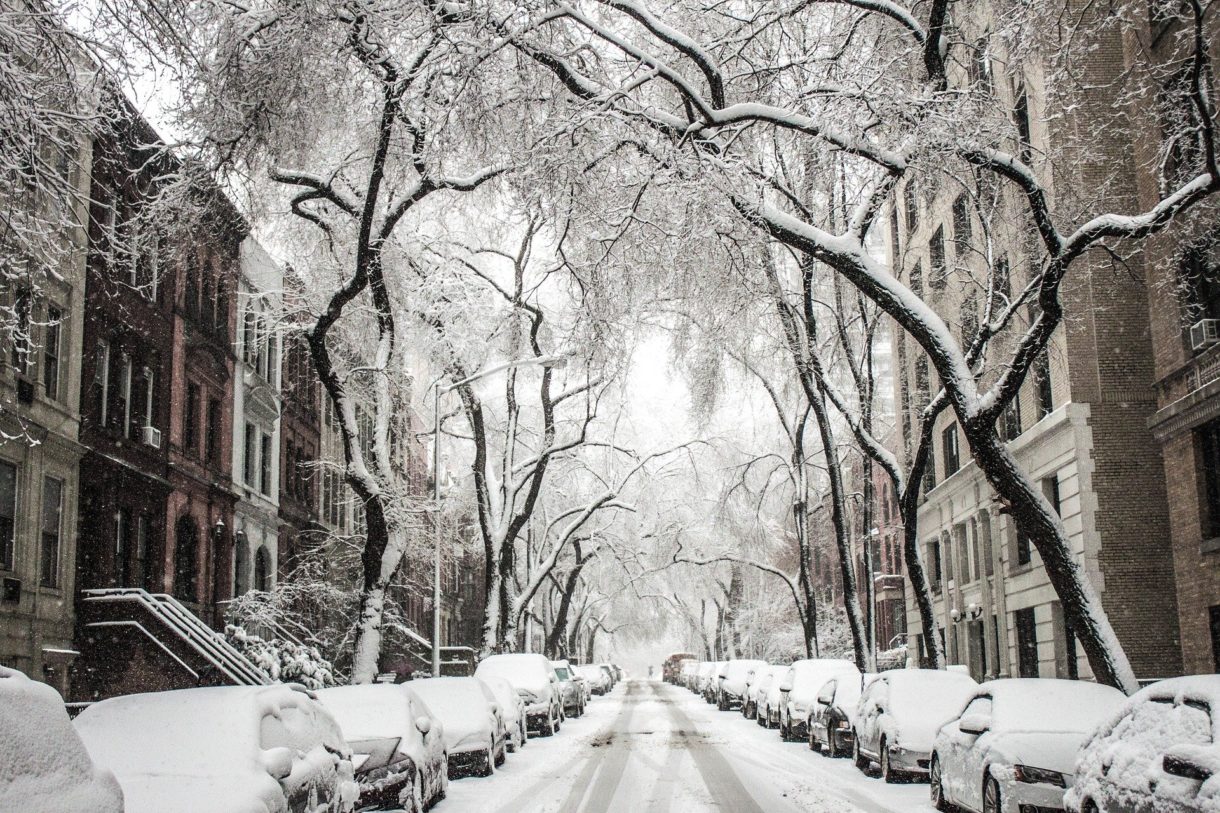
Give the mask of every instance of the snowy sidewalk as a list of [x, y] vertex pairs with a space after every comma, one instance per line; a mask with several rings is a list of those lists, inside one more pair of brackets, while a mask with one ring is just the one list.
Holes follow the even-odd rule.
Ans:
[[568, 720], [555, 738], [534, 738], [490, 778], [452, 781], [448, 799], [435, 808], [440, 813], [701, 813], [712, 810], [739, 813], [928, 813], [927, 784], [888, 786], [855, 770], [848, 759], [833, 760], [811, 752], [804, 743], [782, 743], [775, 731], [763, 729], [734, 712], [720, 712], [689, 692], [654, 681], [627, 681], [610, 696], [592, 702], [584, 718]]

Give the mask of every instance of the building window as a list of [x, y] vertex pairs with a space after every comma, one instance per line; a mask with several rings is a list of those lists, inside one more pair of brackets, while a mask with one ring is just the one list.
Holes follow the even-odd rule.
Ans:
[[135, 575], [138, 580], [137, 586], [147, 589], [151, 589], [152, 580], [150, 548], [152, 536], [152, 520], [150, 515], [146, 513], [141, 513], [138, 519], [136, 534], [135, 559]]
[[1041, 488], [1044, 495], [1050, 504], [1057, 516], [1062, 516], [1061, 508], [1060, 487], [1057, 474], [1041, 479]]
[[269, 590], [271, 586], [270, 579], [270, 558], [266, 548], [260, 545], [255, 555], [254, 566], [254, 589], [260, 591], [265, 592]]
[[149, 427], [155, 427], [154, 413], [155, 371], [153, 365], [144, 366], [143, 373], [145, 381], [144, 426]]
[[932, 290], [941, 290], [946, 286], [948, 276], [944, 232], [943, 226], [937, 226], [929, 243], [929, 284]]
[[892, 206], [890, 213], [890, 234], [891, 242], [892, 264], [894, 268], [900, 268], [901, 242], [899, 227], [899, 215], [897, 206]]
[[992, 274], [992, 296], [994, 316], [998, 315], [1001, 310], [1009, 305], [1011, 301], [1011, 276], [1009, 263], [1006, 257], [1002, 256], [995, 261]]
[[185, 515], [180, 517], [175, 526], [174, 581], [173, 587], [175, 596], [186, 601], [197, 602], [198, 546], [198, 532], [195, 524], [191, 517]]
[[955, 254], [958, 261], [962, 261], [971, 249], [972, 231], [972, 222], [969, 202], [966, 195], [962, 194], [957, 197], [952, 206], [953, 237], [955, 246]]
[[1194, 433], [1198, 436], [1201, 457], [1200, 466], [1203, 482], [1204, 514], [1200, 517], [1203, 540], [1220, 537], [1220, 419], [1215, 419], [1200, 426]]
[[97, 401], [95, 405], [97, 414], [99, 418], [99, 426], [103, 427], [107, 425], [109, 406], [109, 377], [110, 347], [107, 341], [99, 341], [95, 349], [94, 360], [95, 367], [94, 376], [94, 384]]
[[130, 581], [129, 563], [131, 548], [131, 541], [132, 527], [130, 510], [123, 508], [116, 513], [114, 579], [116, 586], [123, 587], [131, 586]]
[[924, 293], [922, 275], [922, 263], [917, 260], [912, 266], [909, 272], [910, 288], [913, 293], [918, 297], [922, 297]]
[[1021, 424], [1020, 401], [1018, 392], [1005, 406], [1001, 413], [998, 423], [998, 429], [1001, 439], [1008, 441], [1013, 440], [1021, 434]]
[[43, 366], [44, 388], [47, 397], [53, 400], [58, 400], [60, 385], [60, 364], [62, 311], [51, 305], [47, 310], [47, 323], [45, 331], [43, 354], [44, 358]]
[[904, 189], [904, 202], [906, 226], [908, 237], [917, 229], [919, 221], [918, 200], [916, 185], [915, 181], [911, 179], [907, 183]]
[[1220, 605], [1214, 605], [1209, 608], [1209, 620], [1211, 644], [1213, 657], [1213, 668], [1215, 673], [1220, 673]]
[[272, 460], [271, 437], [266, 434], [262, 434], [260, 444], [260, 466], [259, 489], [264, 495], [270, 496], [272, 484]]
[[930, 588], [933, 590], [938, 590], [943, 579], [940, 544], [937, 540], [933, 540], [928, 543], [928, 560]]
[[1034, 360], [1032, 369], [1035, 386], [1035, 390], [1038, 420], [1041, 420], [1053, 412], [1053, 393], [1048, 351], [1044, 349]]
[[256, 487], [255, 477], [257, 472], [256, 447], [257, 432], [254, 424], [246, 423], [244, 432], [243, 447], [243, 480], [246, 486], [252, 488]]
[[188, 254], [186, 271], [184, 308], [188, 316], [193, 319], [197, 319], [199, 312], [199, 285], [201, 273], [198, 259], [193, 251]]
[[1016, 563], [1018, 566], [1030, 564], [1032, 557], [1032, 548], [1030, 539], [1014, 520], [1013, 525], [1015, 535]]
[[20, 289], [15, 297], [13, 307], [13, 316], [11, 362], [18, 374], [26, 375], [29, 371], [32, 343], [32, 318], [33, 298], [31, 292], [27, 289]]
[[222, 432], [222, 418], [221, 403], [219, 399], [209, 399], [207, 415], [206, 454], [206, 461], [214, 464], [219, 458], [220, 443]]
[[14, 571], [15, 536], [15, 521], [17, 505], [17, 469], [15, 465], [0, 460], [0, 570]]
[[48, 476], [43, 478], [42, 510], [41, 515], [41, 573], [40, 582], [41, 586], [55, 588], [59, 583], [59, 560], [63, 487], [63, 481]]
[[133, 366], [131, 356], [125, 352], [121, 355], [119, 388], [120, 408], [120, 413], [122, 417], [122, 432], [124, 437], [132, 438], [132, 410]]
[[201, 394], [199, 384], [188, 384], [184, 420], [184, 453], [189, 453], [197, 458], [199, 454], [199, 418]]
[[960, 469], [959, 445], [959, 438], [957, 424], [953, 423], [942, 432], [942, 454], [944, 473], [946, 479]]
[[1037, 635], [1034, 607], [1018, 610], [1014, 614], [1017, 641], [1019, 678], [1039, 678]]

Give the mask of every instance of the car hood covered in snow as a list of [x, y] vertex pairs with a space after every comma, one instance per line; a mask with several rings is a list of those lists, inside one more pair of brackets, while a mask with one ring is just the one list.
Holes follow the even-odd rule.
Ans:
[[68, 718], [61, 696], [50, 686], [30, 679], [22, 673], [0, 666], [0, 787], [0, 811], [39, 811], [43, 813], [123, 813], [123, 796], [111, 772], [97, 768]]
[[490, 702], [484, 694], [478, 678], [466, 677], [438, 677], [411, 681], [411, 688], [443, 723], [446, 746], [450, 754], [486, 749], [494, 736], [494, 719]]
[[519, 653], [490, 656], [482, 660], [476, 669], [475, 676], [480, 678], [492, 676], [506, 679], [515, 689], [529, 691], [539, 699], [549, 697], [551, 690], [550, 678], [553, 673], [550, 663], [544, 655]]
[[940, 728], [959, 714], [978, 688], [978, 684], [967, 675], [948, 671], [924, 669], [897, 669], [883, 674], [890, 684], [885, 719], [889, 742], [914, 751], [931, 752], [934, 740]]

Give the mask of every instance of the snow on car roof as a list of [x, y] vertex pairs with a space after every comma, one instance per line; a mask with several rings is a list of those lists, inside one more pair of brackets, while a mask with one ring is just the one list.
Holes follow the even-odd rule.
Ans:
[[1053, 731], [1089, 733], [1121, 707], [1127, 697], [1112, 687], [1086, 681], [1043, 678], [1011, 678], [989, 681], [980, 685], [978, 692], [993, 697], [993, 727], [1014, 731]]
[[61, 696], [50, 686], [33, 680], [20, 672], [0, 666], [0, 730], [5, 733], [0, 739], [0, 811], [35, 810], [51, 813], [121, 813], [123, 806], [117, 783], [109, 774], [96, 769], [84, 745], [67, 717]]
[[484, 692], [491, 693], [490, 689], [478, 677], [432, 677], [411, 681], [410, 687], [441, 720], [444, 725], [446, 741], [451, 748], [472, 738], [479, 739], [491, 729], [490, 705], [494, 700], [494, 694], [489, 698]]
[[411, 727], [409, 700], [404, 686], [396, 684], [369, 684], [363, 685], [341, 686], [317, 690], [316, 695], [325, 708], [335, 717], [346, 739], [350, 741], [401, 735]]
[[959, 713], [979, 685], [968, 675], [943, 670], [925, 669], [896, 669], [881, 673], [881, 677], [889, 684], [889, 702], [886, 709], [890, 714], [937, 726]]
[[514, 653], [489, 656], [481, 661], [475, 671], [475, 676], [480, 677], [491, 675], [503, 677], [518, 688], [541, 689], [549, 683], [552, 670], [549, 660], [541, 654]]

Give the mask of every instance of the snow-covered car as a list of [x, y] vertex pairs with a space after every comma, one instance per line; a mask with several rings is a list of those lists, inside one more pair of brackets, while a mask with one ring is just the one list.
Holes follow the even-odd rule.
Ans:
[[576, 667], [577, 672], [583, 677], [593, 695], [605, 695], [609, 690], [609, 682], [601, 668], [594, 665], [582, 665]]
[[411, 681], [409, 686], [442, 723], [450, 779], [468, 776], [490, 776], [504, 760], [507, 748], [507, 733], [500, 707], [492, 690], [478, 677], [435, 677]]
[[717, 690], [718, 696], [718, 708], [723, 711], [742, 706], [744, 701], [748, 679], [756, 670], [767, 666], [766, 661], [758, 660], [741, 659], [727, 661], [719, 672], [719, 678]]
[[692, 684], [691, 689], [693, 692], [701, 696], [704, 694], [706, 683], [717, 668], [717, 664], [713, 662], [709, 662], [705, 661], [700, 663]]
[[779, 688], [782, 698], [779, 708], [780, 737], [786, 741], [804, 740], [807, 736], [809, 717], [814, 708], [819, 690], [831, 677], [846, 676], [858, 677], [860, 673], [851, 660], [828, 659], [807, 659], [795, 661], [780, 680]]
[[1199, 675], [1159, 681], [1132, 695], [1111, 717], [1100, 725], [1083, 745], [1076, 760], [1074, 782], [1065, 795], [1065, 808], [1076, 813], [1124, 813], [1128, 811], [1170, 813], [1220, 810], [1220, 675]]
[[717, 661], [711, 663], [706, 675], [702, 679], [700, 695], [710, 704], [715, 704], [717, 700], [719, 678], [720, 672], [726, 662], [722, 661]]
[[413, 691], [401, 684], [372, 684], [333, 687], [314, 691], [317, 699], [335, 719], [351, 749], [361, 807], [388, 805], [405, 809], [409, 813], [419, 813], [447, 794], [448, 773], [443, 724]]
[[942, 725], [959, 715], [979, 685], [967, 674], [950, 670], [918, 669], [895, 669], [883, 672], [864, 690], [858, 705], [854, 726], [853, 759], [857, 768], [867, 772], [871, 762], [879, 763], [883, 780], [893, 782], [907, 776], [926, 775], [929, 770], [933, 742]]
[[743, 716], [747, 719], [755, 719], [759, 718], [760, 700], [765, 699], [765, 693], [774, 679], [777, 671], [785, 671], [786, 667], [767, 664], [753, 671], [747, 680], [745, 695], [741, 708]]
[[33, 811], [52, 810], [58, 813], [124, 813], [123, 794], [113, 774], [96, 766], [68, 717], [62, 698], [54, 688], [31, 679], [22, 672], [0, 666], [0, 744], [0, 811]]
[[115, 697], [92, 704], [73, 721], [76, 729], [96, 762], [114, 773], [124, 793], [126, 813], [216, 813], [220, 811], [266, 811], [276, 813], [304, 810], [336, 812], [353, 810], [358, 795], [349, 748], [334, 717], [306, 690], [290, 683], [261, 686], [233, 686], [186, 689]]
[[562, 700], [558, 681], [549, 660], [542, 654], [516, 653], [489, 656], [481, 661], [475, 671], [475, 677], [498, 676], [508, 681], [516, 690], [526, 704], [527, 727], [541, 732], [542, 736], [551, 736], [559, 729], [562, 719]]
[[1020, 678], [993, 680], [980, 685], [959, 716], [941, 728], [935, 740], [930, 769], [931, 800], [938, 811], [954, 808], [985, 813], [1018, 813], [1029, 810], [1062, 810], [1065, 788], [1072, 784], [1075, 757], [1082, 743], [1099, 724], [1111, 718], [1123, 704], [1126, 696], [1111, 687], [1075, 680]]
[[598, 664], [599, 667], [607, 677], [609, 684], [609, 690], [612, 690], [617, 684], [619, 680], [619, 674], [612, 664], [607, 663]]
[[683, 661], [678, 678], [678, 685], [687, 689], [691, 689], [699, 668], [701, 662], [694, 660]]
[[819, 691], [808, 723], [808, 739], [811, 750], [824, 751], [830, 757], [845, 756], [851, 752], [853, 735], [852, 730], [858, 702], [865, 688], [877, 678], [876, 674], [848, 675], [834, 677], [827, 681]]
[[780, 689], [781, 683], [788, 671], [789, 666], [776, 666], [773, 671], [773, 677], [765, 688], [760, 687], [759, 696], [759, 711], [758, 720], [759, 724], [766, 728], [778, 727], [780, 718], [780, 708], [784, 700], [784, 696]]
[[499, 705], [504, 722], [508, 732], [508, 749], [510, 753], [515, 752], [524, 746], [528, 738], [525, 708], [525, 702], [510, 683], [502, 678], [490, 676], [481, 679], [491, 690]]
[[572, 668], [567, 660], [561, 660], [550, 662], [559, 685], [562, 701], [562, 708], [565, 715], [575, 717], [581, 716], [584, 712], [584, 691], [580, 684], [575, 680]]

